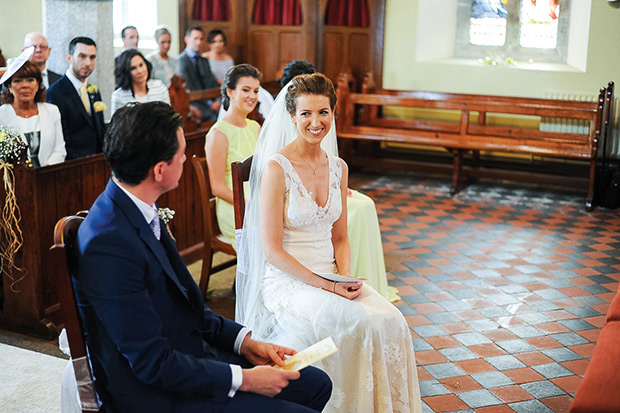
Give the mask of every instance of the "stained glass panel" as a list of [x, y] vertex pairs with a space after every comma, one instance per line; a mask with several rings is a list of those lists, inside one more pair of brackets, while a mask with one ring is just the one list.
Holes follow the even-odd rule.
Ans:
[[520, 29], [519, 42], [522, 47], [553, 49], [557, 46], [558, 26], [558, 19], [560, 12], [559, 0], [523, 0], [520, 18]]
[[508, 11], [508, 0], [473, 0], [472, 5], [470, 23], [470, 43], [474, 45], [489, 46], [503, 46], [505, 42]]

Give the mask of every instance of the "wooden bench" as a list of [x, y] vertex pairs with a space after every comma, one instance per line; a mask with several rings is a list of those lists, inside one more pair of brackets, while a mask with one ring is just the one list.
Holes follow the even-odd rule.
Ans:
[[[111, 172], [103, 154], [98, 154], [36, 169], [16, 165], [14, 169], [15, 179], [15, 193], [22, 217], [20, 225], [23, 235], [23, 245], [17, 255], [16, 265], [28, 271], [23, 280], [13, 286], [8, 278], [0, 279], [0, 328], [22, 332], [50, 339], [55, 338], [63, 321], [56, 289], [56, 278], [49, 249], [53, 242], [54, 226], [60, 218], [89, 208], [105, 187]], [[172, 208], [177, 212], [169, 224], [176, 239], [178, 249], [187, 263], [198, 260], [203, 247], [202, 218], [198, 183], [190, 162], [186, 162], [177, 188], [161, 196], [157, 201], [159, 206]], [[204, 152], [206, 130], [186, 131], [186, 154], [189, 159], [194, 154]], [[0, 205], [4, 205], [5, 195], [4, 187], [0, 187]]]
[[[347, 76], [340, 76], [337, 83], [338, 103], [336, 117], [338, 138], [387, 142], [443, 147], [453, 155], [452, 180], [451, 194], [456, 194], [466, 183], [463, 171], [463, 153], [473, 151], [475, 160], [481, 150], [586, 160], [590, 162], [586, 208], [589, 212], [592, 208], [597, 150], [601, 133], [607, 88], [601, 88], [597, 102], [574, 101], [517, 97], [412, 91], [382, 90], [375, 91], [368, 83], [362, 85], [362, 93], [351, 93]], [[572, 133], [541, 131], [538, 127], [524, 126], [518, 121], [526, 118], [532, 121], [532, 117], [539, 120], [543, 117], [580, 120], [587, 124], [587, 133]], [[405, 119], [392, 119], [382, 116], [388, 108], [411, 108], [425, 112], [425, 118]], [[447, 114], [458, 114], [457, 120], [445, 120]], [[504, 117], [505, 124], [496, 121], [498, 117]], [[613, 102], [613, 85], [611, 98]]]

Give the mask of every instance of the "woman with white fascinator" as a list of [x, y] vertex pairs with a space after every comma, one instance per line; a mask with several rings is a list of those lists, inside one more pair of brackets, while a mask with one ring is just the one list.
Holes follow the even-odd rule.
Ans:
[[46, 166], [64, 162], [66, 155], [65, 143], [63, 135], [60, 113], [57, 106], [45, 102], [45, 88], [42, 84], [42, 76], [38, 66], [28, 60], [35, 48], [31, 46], [27, 48], [16, 58], [11, 61], [5, 73], [0, 80], [0, 87], [2, 91], [0, 98], [0, 125], [12, 126], [20, 132], [22, 139], [28, 146], [28, 158], [34, 167]]
[[317, 362], [316, 366], [327, 372], [334, 385], [332, 396], [324, 412], [422, 412], [411, 334], [403, 315], [391, 304], [371, 287], [351, 276], [346, 206], [348, 172], [346, 164], [335, 155], [336, 141], [333, 124], [336, 95], [332, 82], [320, 73], [296, 77], [282, 90], [261, 130], [250, 177], [251, 193], [243, 229], [238, 233], [237, 320], [253, 330], [253, 337], [274, 342], [301, 350], [330, 336], [338, 348], [338, 352]]

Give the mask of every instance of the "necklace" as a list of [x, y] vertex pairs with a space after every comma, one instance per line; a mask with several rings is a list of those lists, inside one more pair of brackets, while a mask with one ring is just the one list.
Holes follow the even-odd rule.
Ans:
[[297, 151], [300, 157], [311, 169], [315, 175], [317, 174], [317, 170], [320, 163], [320, 155], [315, 166], [314, 167], [304, 158], [303, 157], [299, 151], [299, 150]]
[[16, 115], [22, 118], [30, 118], [38, 114], [38, 110], [35, 106], [35, 108], [22, 109], [18, 109], [14, 107], [14, 112], [15, 110]]

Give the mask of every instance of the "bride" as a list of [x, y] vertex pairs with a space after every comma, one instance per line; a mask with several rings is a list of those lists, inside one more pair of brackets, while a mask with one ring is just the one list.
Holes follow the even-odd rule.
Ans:
[[422, 412], [413, 347], [409, 328], [401, 313], [371, 287], [354, 278], [349, 282], [332, 282], [317, 274], [334, 273], [349, 277], [349, 247], [346, 204], [348, 172], [347, 165], [335, 155], [336, 139], [333, 124], [336, 95], [332, 82], [320, 73], [295, 77], [278, 97], [261, 131], [250, 178], [251, 195], [243, 230], [238, 234], [237, 319], [252, 329], [254, 338], [272, 341], [301, 350], [331, 335], [339, 351], [315, 364], [329, 374], [334, 386], [332, 396], [324, 412]]

